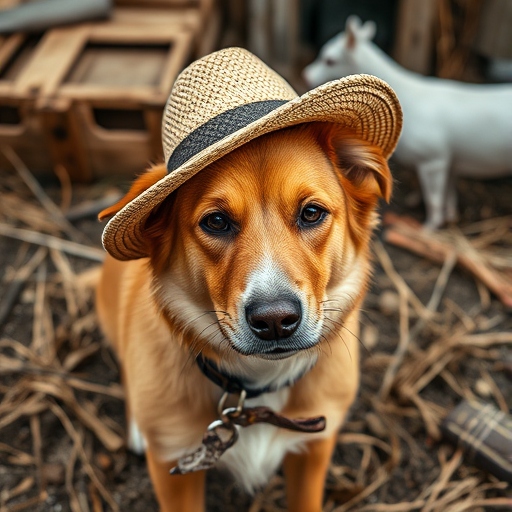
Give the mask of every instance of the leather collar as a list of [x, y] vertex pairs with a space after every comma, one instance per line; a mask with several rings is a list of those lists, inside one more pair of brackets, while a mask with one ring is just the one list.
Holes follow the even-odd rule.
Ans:
[[259, 388], [248, 387], [247, 383], [238, 377], [225, 373], [219, 369], [213, 361], [200, 355], [196, 359], [196, 363], [204, 375], [211, 381], [228, 393], [236, 394], [240, 394], [242, 390], [246, 390], [246, 399], [254, 398], [266, 393], [278, 391], [278, 389], [293, 385], [293, 384], [304, 375], [300, 375], [298, 378], [288, 382], [277, 388], [270, 386]]

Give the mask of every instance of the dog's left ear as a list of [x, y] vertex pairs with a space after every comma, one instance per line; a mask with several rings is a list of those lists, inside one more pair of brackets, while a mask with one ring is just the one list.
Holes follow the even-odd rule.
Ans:
[[352, 189], [359, 199], [366, 203], [376, 203], [379, 198], [383, 198], [386, 202], [390, 201], [392, 189], [392, 176], [387, 161], [384, 157], [380, 148], [358, 137], [352, 132], [333, 126], [324, 128], [322, 136], [323, 144], [336, 166], [342, 181]]
[[98, 220], [103, 220], [114, 215], [135, 198], [160, 180], [167, 174], [167, 170], [165, 164], [159, 164], [149, 169], [135, 180], [130, 189], [124, 197], [116, 203], [100, 212], [98, 216]]

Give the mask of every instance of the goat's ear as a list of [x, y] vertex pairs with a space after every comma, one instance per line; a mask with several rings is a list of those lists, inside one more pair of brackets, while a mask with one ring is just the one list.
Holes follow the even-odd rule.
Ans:
[[359, 31], [359, 38], [371, 41], [375, 37], [377, 28], [375, 22], [371, 21], [366, 21], [362, 26]]
[[387, 162], [380, 148], [360, 138], [352, 132], [334, 125], [324, 125], [321, 136], [320, 142], [332, 160], [340, 174], [341, 181], [351, 189], [361, 202], [375, 204], [379, 198], [383, 198], [388, 203], [390, 199], [392, 190], [392, 176]]
[[353, 15], [348, 17], [346, 21], [345, 32], [347, 37], [346, 41], [346, 45], [349, 50], [355, 47], [357, 40], [358, 32], [361, 26], [361, 19], [357, 16]]
[[136, 197], [149, 188], [161, 179], [167, 174], [167, 170], [165, 164], [159, 164], [149, 169], [135, 180], [128, 192], [123, 198], [113, 205], [105, 209], [99, 213], [98, 218], [99, 220], [103, 220], [114, 215]]

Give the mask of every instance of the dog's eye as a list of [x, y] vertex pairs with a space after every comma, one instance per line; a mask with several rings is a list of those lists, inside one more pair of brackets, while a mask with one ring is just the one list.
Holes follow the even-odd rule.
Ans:
[[230, 232], [232, 226], [228, 218], [223, 214], [219, 212], [215, 212], [204, 217], [200, 223], [200, 226], [206, 231], [210, 233], [218, 234], [222, 234]]
[[302, 210], [300, 216], [300, 223], [304, 226], [311, 226], [320, 223], [324, 219], [327, 214], [326, 210], [316, 205], [308, 204]]

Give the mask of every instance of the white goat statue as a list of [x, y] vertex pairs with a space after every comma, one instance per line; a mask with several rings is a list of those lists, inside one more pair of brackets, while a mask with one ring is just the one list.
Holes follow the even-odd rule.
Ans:
[[427, 212], [426, 226], [436, 228], [457, 219], [457, 202], [455, 182], [457, 176], [481, 179], [512, 175], [512, 84], [479, 85], [423, 76], [405, 69], [399, 65], [371, 42], [376, 30], [374, 22], [366, 22], [363, 26], [357, 17], [351, 17], [347, 20], [345, 32], [336, 36], [325, 44], [316, 60], [304, 69], [303, 75], [309, 86], [313, 87], [342, 76], [362, 73], [375, 75], [384, 80], [395, 90], [403, 108], [404, 120], [403, 131], [395, 155], [397, 162], [415, 168], [418, 172]]

